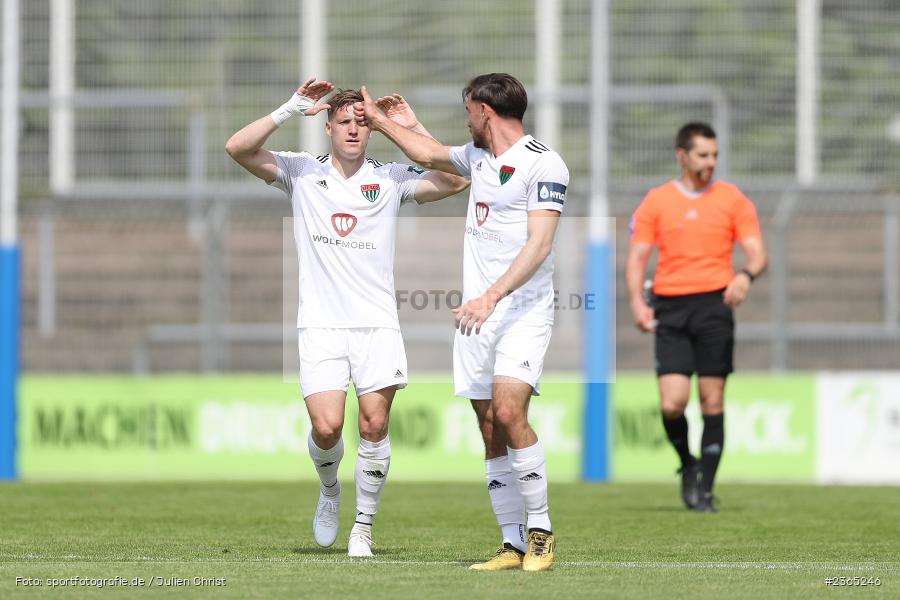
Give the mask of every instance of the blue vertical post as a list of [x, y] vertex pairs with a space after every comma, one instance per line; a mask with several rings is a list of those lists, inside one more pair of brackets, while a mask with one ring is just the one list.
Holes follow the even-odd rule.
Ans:
[[16, 432], [17, 418], [17, 385], [19, 365], [19, 355], [20, 259], [18, 246], [12, 245], [2, 245], [0, 249], [0, 480], [11, 480], [17, 478], [17, 436]]
[[19, 347], [20, 263], [17, 222], [18, 180], [19, 82], [20, 0], [2, 0], [2, 31], [0, 35], [2, 42], [2, 84], [0, 88], [0, 480], [16, 479], [17, 475], [16, 438], [17, 386], [19, 366]]
[[[591, 58], [590, 173], [589, 241], [586, 254], [586, 292], [584, 341], [585, 373], [586, 378], [584, 407], [582, 479], [586, 481], [608, 481], [610, 477], [611, 450], [610, 421], [611, 408], [609, 383], [613, 362], [614, 267], [612, 259], [614, 247], [611, 243], [608, 200], [609, 186], [609, 116], [611, 77], [609, 56], [610, 52], [610, 0], [594, 0], [591, 4]], [[592, 300], [593, 306], [588, 308], [587, 298]]]
[[[586, 481], [601, 482], [610, 480], [610, 440], [610, 367], [612, 356], [612, 304], [614, 287], [611, 244], [608, 240], [589, 242], [586, 255], [586, 306], [590, 306], [585, 313], [584, 349], [586, 381], [585, 388], [582, 477]], [[593, 301], [588, 305], [587, 299]]]

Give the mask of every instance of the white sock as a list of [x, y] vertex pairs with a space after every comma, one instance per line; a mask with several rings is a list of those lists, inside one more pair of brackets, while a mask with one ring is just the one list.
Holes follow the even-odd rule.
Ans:
[[389, 469], [391, 448], [389, 437], [385, 437], [382, 441], [374, 442], [360, 439], [355, 470], [356, 495], [357, 507], [357, 523], [371, 523], [377, 509]]
[[504, 456], [485, 460], [487, 487], [492, 507], [498, 523], [501, 528], [504, 542], [512, 545], [524, 553], [528, 547], [525, 537], [525, 505], [510, 467], [508, 456]]
[[[372, 536], [372, 523], [364, 523], [356, 520], [351, 530], [351, 535], [360, 534], [368, 536], [370, 539]], [[364, 515], [360, 513], [357, 518]]]
[[322, 449], [314, 442], [311, 430], [308, 439], [308, 445], [309, 453], [320, 479], [322, 493], [329, 496], [337, 495], [340, 491], [340, 487], [337, 482], [337, 474], [340, 463], [344, 454], [344, 445], [341, 437], [331, 449]]
[[544, 452], [541, 442], [539, 441], [529, 448], [517, 449], [508, 448], [508, 452], [511, 469], [515, 476], [518, 488], [523, 498], [527, 514], [527, 524], [529, 529], [537, 528], [552, 532], [549, 515], [546, 470]]

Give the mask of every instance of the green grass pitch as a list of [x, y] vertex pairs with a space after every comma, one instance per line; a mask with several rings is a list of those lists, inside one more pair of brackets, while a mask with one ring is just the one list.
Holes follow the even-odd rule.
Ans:
[[[551, 573], [468, 572], [469, 563], [488, 557], [500, 542], [483, 484], [388, 482], [375, 527], [375, 560], [350, 560], [344, 554], [353, 512], [352, 482], [345, 482], [341, 532], [334, 549], [317, 548], [309, 527], [318, 487], [312, 483], [18, 483], [0, 485], [0, 598], [48, 595], [48, 578], [143, 578], [149, 587], [66, 588], [52, 590], [52, 597], [161, 597], [166, 596], [248, 598], [472, 599], [573, 598], [814, 598], [860, 593], [867, 598], [900, 598], [900, 491], [896, 488], [722, 485], [718, 489], [720, 514], [695, 514], [680, 507], [675, 477], [671, 484], [551, 485], [551, 513], [558, 542], [557, 562]], [[865, 590], [827, 587], [825, 577], [857, 577], [879, 579]], [[225, 579], [225, 587], [192, 585], [196, 577]], [[161, 588], [156, 578], [189, 580], [188, 586]], [[16, 577], [42, 579], [42, 591], [16, 583]]]

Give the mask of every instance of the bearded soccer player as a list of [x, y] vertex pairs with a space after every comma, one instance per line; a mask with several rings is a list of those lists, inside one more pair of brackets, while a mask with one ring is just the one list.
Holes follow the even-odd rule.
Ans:
[[[676, 157], [681, 169], [680, 177], [650, 191], [633, 214], [626, 278], [633, 320], [641, 332], [655, 332], [655, 359], [664, 429], [681, 462], [682, 498], [687, 508], [702, 512], [717, 512], [711, 491], [724, 446], [724, 390], [727, 376], [733, 371], [734, 309], [744, 301], [754, 280], [766, 269], [767, 258], [754, 205], [734, 184], [712, 179], [719, 151], [715, 132], [706, 123], [687, 123], [676, 135]], [[689, 398], [692, 374], [698, 375], [698, 388], [704, 424], [699, 461], [688, 449], [688, 424], [684, 414]], [[658, 264], [653, 284], [653, 307], [643, 296], [643, 279], [654, 245], [658, 248]], [[735, 272], [732, 259], [735, 242], [740, 246], [746, 257], [745, 266]]]
[[[357, 90], [338, 91], [324, 105], [316, 103], [335, 88], [331, 83], [310, 79], [280, 108], [240, 129], [226, 144], [227, 154], [255, 176], [284, 191], [292, 201], [294, 234], [299, 262], [300, 301], [298, 310], [300, 383], [312, 426], [308, 441], [309, 453], [321, 481], [320, 494], [313, 520], [313, 535], [319, 546], [330, 547], [337, 537], [341, 485], [336, 475], [345, 449], [341, 438], [348, 381], [353, 381], [359, 403], [359, 443], [355, 472], [357, 517], [348, 542], [349, 557], [372, 557], [372, 525], [390, 466], [389, 411], [396, 391], [407, 386], [407, 361], [394, 298], [393, 267], [397, 213], [402, 202], [429, 202], [455, 194], [468, 186], [466, 179], [398, 163], [383, 164], [365, 156], [371, 131], [355, 122], [352, 106], [363, 99]], [[325, 109], [329, 113], [324, 129], [331, 142], [331, 152], [318, 157], [306, 152], [272, 152], [262, 148], [269, 136], [294, 115], [313, 116]], [[379, 99], [378, 105], [391, 112], [392, 123], [428, 135], [411, 110], [396, 111]]]
[[540, 377], [553, 323], [553, 244], [570, 174], [558, 153], [525, 133], [522, 121], [528, 103], [524, 86], [509, 74], [493, 73], [474, 77], [462, 91], [473, 142], [460, 147], [445, 147], [431, 138], [402, 127], [386, 118], [362, 87], [365, 102], [355, 108], [359, 121], [381, 131], [418, 164], [456, 175], [470, 176], [472, 180], [464, 240], [464, 285], [462, 306], [455, 310], [454, 379], [456, 395], [469, 399], [477, 416], [486, 449], [486, 475], [489, 497], [502, 532], [502, 545], [491, 560], [470, 566], [478, 570], [520, 569], [543, 572], [553, 564], [555, 544], [548, 507], [547, 478], [543, 448], [528, 420], [529, 399], [540, 394]]

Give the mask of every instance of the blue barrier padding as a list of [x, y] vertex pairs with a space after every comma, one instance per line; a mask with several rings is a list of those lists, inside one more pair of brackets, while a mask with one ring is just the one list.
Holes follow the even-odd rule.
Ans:
[[0, 480], [11, 480], [17, 478], [16, 434], [17, 414], [17, 389], [19, 365], [20, 299], [20, 255], [18, 246], [0, 246]]
[[610, 422], [610, 368], [613, 349], [612, 344], [612, 303], [614, 296], [614, 272], [612, 263], [611, 246], [610, 242], [590, 242], [587, 250], [586, 297], [594, 300], [590, 309], [586, 302], [584, 348], [586, 382], [583, 442], [582, 479], [586, 481], [601, 482], [610, 480], [610, 451], [611, 447]]

